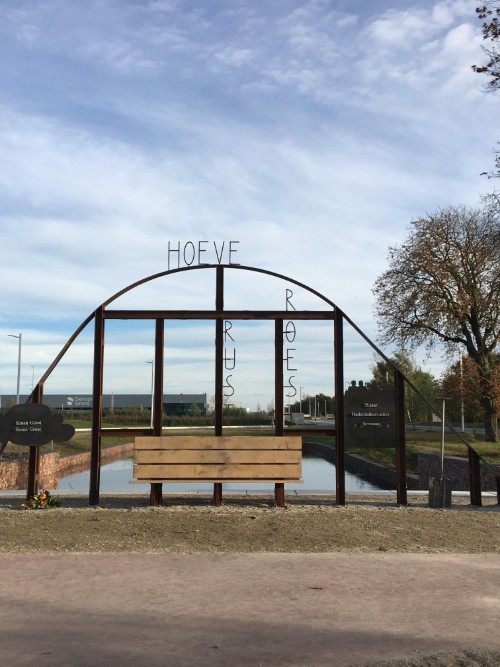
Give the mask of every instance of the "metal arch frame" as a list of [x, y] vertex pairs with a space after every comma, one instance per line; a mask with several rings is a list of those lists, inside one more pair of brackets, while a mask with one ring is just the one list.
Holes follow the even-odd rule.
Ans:
[[[91, 480], [89, 494], [89, 503], [97, 505], [99, 501], [100, 453], [102, 405], [102, 379], [104, 347], [104, 319], [155, 319], [155, 397], [153, 429], [144, 429], [145, 433], [161, 434], [163, 367], [164, 319], [201, 319], [214, 319], [216, 324], [216, 433], [222, 430], [222, 335], [224, 319], [274, 319], [276, 352], [275, 360], [275, 394], [283, 407], [283, 319], [331, 319], [334, 323], [334, 374], [336, 405], [336, 429], [328, 429], [329, 434], [336, 433], [337, 492], [336, 499], [338, 504], [345, 504], [344, 420], [343, 335], [344, 320], [367, 342], [372, 349], [394, 368], [397, 418], [397, 454], [396, 458], [397, 484], [397, 502], [402, 505], [407, 503], [405, 453], [404, 388], [405, 382], [422, 398], [433, 412], [440, 413], [400, 371], [393, 363], [336, 304], [316, 290], [292, 278], [267, 269], [235, 264], [201, 264], [166, 270], [141, 279], [122, 289], [106, 300], [82, 322], [69, 339], [33, 389], [27, 402], [42, 403], [44, 384], [73, 343], [91, 321], [95, 320], [94, 353]], [[198, 311], [106, 311], [107, 307], [126, 293], [146, 283], [174, 274], [203, 269], [216, 270], [216, 310]], [[314, 295], [331, 307], [333, 312], [325, 311], [224, 311], [224, 273], [226, 269], [250, 271], [280, 279], [297, 286]], [[453, 429], [455, 433], [468, 448], [471, 476], [471, 504], [481, 505], [479, 462], [481, 458], [461, 434]], [[30, 448], [28, 472], [28, 497], [36, 493], [38, 489], [39, 459], [39, 448]], [[276, 418], [275, 423], [276, 434], [283, 434], [283, 420]], [[106, 429], [106, 435], [124, 433], [123, 429]], [[497, 477], [498, 496], [500, 501], [500, 477]], [[152, 494], [152, 498], [162, 493], [158, 487]]]
[[[155, 319], [155, 370], [153, 428], [133, 429], [136, 434], [161, 435], [162, 429], [163, 363], [164, 345], [164, 319], [215, 319], [216, 333], [216, 351], [215, 386], [216, 394], [215, 417], [215, 435], [222, 434], [223, 379], [223, 319], [263, 319], [275, 321], [275, 404], [277, 408], [275, 418], [275, 435], [283, 435], [283, 320], [331, 320], [334, 325], [334, 382], [336, 401], [336, 427], [313, 431], [317, 435], [336, 435], [336, 503], [345, 505], [344, 411], [343, 390], [343, 322], [345, 318], [386, 361], [391, 362], [332, 301], [316, 290], [297, 280], [276, 272], [251, 266], [227, 264], [204, 264], [167, 270], [141, 279], [122, 289], [106, 300], [82, 322], [69, 339], [38, 382], [28, 401], [37, 403], [43, 401], [44, 384], [81, 332], [94, 320], [94, 349], [92, 438], [89, 503], [96, 506], [99, 502], [100, 470], [102, 428], [102, 404], [104, 341], [104, 327], [106, 319]], [[189, 271], [207, 269], [216, 271], [215, 310], [171, 311], [107, 310], [108, 306], [125, 294], [144, 284], [166, 276]], [[229, 269], [255, 272], [282, 280], [289, 284], [297, 286], [314, 295], [329, 306], [332, 310], [314, 311], [224, 311], [224, 271]], [[400, 454], [398, 458], [398, 503], [406, 504], [406, 472], [404, 464], [404, 406], [398, 401], [399, 421], [403, 420], [402, 438], [398, 438]], [[38, 491], [39, 449], [30, 447], [28, 497]], [[161, 483], [151, 487], [151, 499], [153, 503], [161, 502]], [[130, 434], [130, 429], [106, 429], [106, 436]], [[215, 484], [214, 489], [214, 502], [221, 499], [221, 485]], [[283, 484], [276, 484], [276, 498], [284, 496]], [[307, 429], [294, 429], [294, 433], [308, 434]]]

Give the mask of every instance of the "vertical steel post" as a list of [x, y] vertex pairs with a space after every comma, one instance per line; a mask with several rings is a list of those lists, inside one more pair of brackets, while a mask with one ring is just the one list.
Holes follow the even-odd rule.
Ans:
[[[283, 384], [284, 380], [283, 373], [283, 319], [279, 318], [275, 320], [275, 436], [284, 436], [284, 389]], [[275, 483], [275, 500], [278, 507], [285, 507], [285, 502], [284, 483]]]
[[344, 345], [343, 332], [343, 312], [335, 306], [334, 327], [334, 357], [335, 389], [336, 433], [336, 503], [339, 505], [345, 505], [345, 417], [344, 394], [344, 362], [343, 349]]
[[91, 450], [89, 495], [89, 505], [99, 505], [100, 475], [101, 453], [101, 437], [100, 433], [102, 422], [102, 415], [103, 395], [102, 397], [103, 383], [104, 351], [104, 309], [101, 305], [95, 312], [94, 320], [95, 324], [94, 345], [93, 392], [92, 421]]
[[469, 467], [470, 491], [470, 500], [471, 504], [479, 507], [482, 505], [481, 490], [480, 461], [479, 455], [471, 448], [468, 449]]
[[[164, 357], [164, 323], [163, 319], [159, 318], [155, 320], [155, 347], [154, 370], [154, 385], [152, 409], [153, 409], [153, 435], [158, 437], [162, 435], [163, 416], [163, 379]], [[150, 488], [150, 505], [158, 506], [162, 504], [162, 483], [151, 483]]]
[[[215, 340], [215, 436], [222, 436], [223, 414], [223, 407], [224, 397], [223, 390], [224, 338], [223, 334], [224, 330], [224, 320], [221, 318], [217, 318], [215, 324], [216, 331]], [[216, 301], [215, 305], [216, 311], [223, 311], [224, 307], [224, 270], [222, 266], [216, 267]], [[222, 504], [222, 483], [215, 483], [213, 490], [213, 503], [216, 507]]]
[[[39, 486], [40, 454], [40, 447], [30, 447], [28, 457], [28, 478], [26, 498], [27, 501], [33, 496], [38, 494]], [[32, 402], [38, 404], [43, 403], [43, 385], [38, 384], [32, 394]]]
[[283, 365], [283, 319], [279, 318], [275, 320], [275, 436], [282, 436], [284, 433], [283, 421], [284, 417], [284, 408]]
[[394, 378], [396, 398], [396, 467], [397, 503], [401, 505], [407, 505], [406, 461], [405, 434], [405, 391], [404, 376], [399, 370], [395, 370]]

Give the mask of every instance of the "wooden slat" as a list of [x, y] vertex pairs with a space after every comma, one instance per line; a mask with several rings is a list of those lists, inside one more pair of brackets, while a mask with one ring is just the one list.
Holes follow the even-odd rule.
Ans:
[[302, 454], [300, 450], [227, 450], [185, 450], [173, 449], [171, 450], [139, 450], [134, 453], [134, 463], [139, 464], [244, 464], [250, 463], [261, 464], [300, 464]]
[[188, 479], [202, 480], [223, 479], [233, 479], [238, 480], [255, 479], [255, 480], [264, 478], [269, 479], [283, 478], [293, 479], [301, 477], [301, 466], [288, 464], [278, 465], [257, 464], [199, 465], [148, 465], [135, 465], [134, 467], [134, 478], [139, 479], [173, 479], [177, 480]]
[[[273, 484], [278, 483], [304, 483], [303, 479], [290, 478], [292, 479], [276, 478], [268, 479], [264, 478], [260, 479], [246, 479], [242, 480], [238, 478], [234, 479], [227, 478], [221, 479], [211, 479], [208, 480], [210, 484], [215, 483], [235, 483], [240, 482], [245, 483], [264, 483], [268, 482]], [[170, 479], [144, 478], [139, 479], [129, 480], [129, 484], [160, 483], [175, 483], [180, 481], [174, 478]], [[181, 479], [182, 483], [199, 483], [203, 481], [199, 479]]]
[[149, 449], [153, 450], [174, 449], [191, 449], [195, 450], [224, 449], [232, 450], [243, 449], [265, 450], [269, 449], [284, 450], [301, 450], [302, 444], [300, 436], [273, 437], [235, 436], [163, 436], [153, 437], [146, 436], [135, 438], [135, 450]]

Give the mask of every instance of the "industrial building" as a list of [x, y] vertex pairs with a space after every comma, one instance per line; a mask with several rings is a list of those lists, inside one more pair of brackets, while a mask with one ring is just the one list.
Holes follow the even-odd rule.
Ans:
[[[163, 411], [165, 415], [190, 415], [194, 414], [205, 415], [208, 407], [206, 394], [184, 394], [163, 394]], [[93, 401], [92, 394], [44, 394], [43, 403], [51, 408], [69, 411], [78, 410], [91, 410]], [[151, 394], [103, 394], [103, 409], [116, 409], [137, 408], [151, 410]], [[17, 395], [1, 395], [0, 400], [0, 409], [4, 411], [17, 403]], [[20, 404], [28, 401], [28, 395], [20, 395]]]

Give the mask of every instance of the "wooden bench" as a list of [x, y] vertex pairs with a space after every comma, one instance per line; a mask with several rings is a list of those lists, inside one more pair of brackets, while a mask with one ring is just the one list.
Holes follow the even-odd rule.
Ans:
[[284, 483], [289, 482], [301, 482], [302, 438], [298, 436], [255, 437], [251, 436], [157, 436], [155, 437], [135, 437], [133, 477], [132, 483], [151, 483], [150, 505], [162, 505], [162, 484], [172, 482], [212, 482], [214, 486], [213, 502], [215, 506], [222, 504], [222, 482], [247, 482], [252, 483], [273, 482], [275, 486], [275, 495], [277, 506], [285, 507]]

